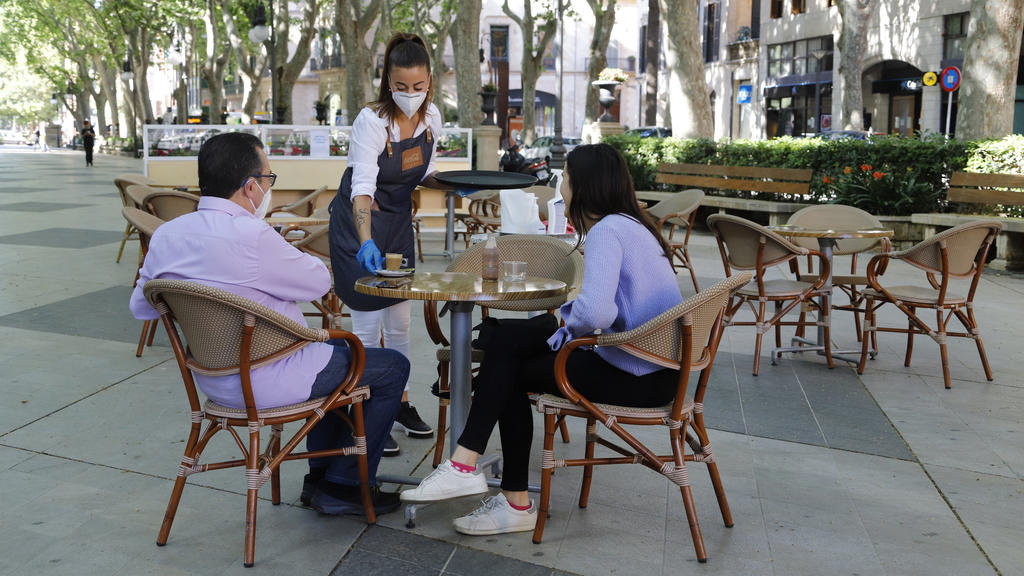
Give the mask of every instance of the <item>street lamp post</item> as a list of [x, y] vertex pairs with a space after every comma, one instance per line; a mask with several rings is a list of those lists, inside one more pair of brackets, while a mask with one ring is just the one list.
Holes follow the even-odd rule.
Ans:
[[131, 93], [132, 103], [131, 109], [134, 110], [134, 120], [131, 125], [130, 134], [133, 144], [137, 136], [137, 128], [138, 118], [140, 111], [138, 105], [138, 101], [136, 94], [135, 84], [133, 82], [134, 75], [130, 58], [126, 52], [126, 56], [122, 66], [122, 71], [120, 75], [121, 79], [125, 81], [128, 85]]
[[564, 36], [563, 0], [558, 0], [558, 15], [559, 36], [558, 57], [555, 62], [558, 87], [558, 97], [555, 109], [555, 131], [551, 152], [550, 169], [560, 171], [564, 168], [565, 160], [565, 147], [562, 133], [563, 95], [563, 70]]
[[258, 44], [264, 43], [268, 51], [271, 71], [271, 111], [273, 123], [282, 123], [285, 110], [283, 103], [279, 108], [278, 96], [279, 92], [279, 82], [277, 71], [273, 17], [273, 0], [271, 0], [270, 8], [268, 12], [262, 3], [255, 5], [252, 20], [253, 25], [248, 35], [251, 41]]

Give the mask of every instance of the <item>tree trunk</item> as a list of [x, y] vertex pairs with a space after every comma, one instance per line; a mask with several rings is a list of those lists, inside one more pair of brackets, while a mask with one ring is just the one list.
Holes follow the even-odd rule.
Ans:
[[346, 80], [345, 95], [345, 106], [348, 123], [353, 124], [359, 112], [367, 102], [373, 99], [372, 86], [369, 81], [375, 69], [373, 54], [367, 44], [367, 37], [381, 12], [382, 0], [374, 0], [363, 9], [359, 0], [336, 0], [335, 9], [335, 26], [340, 36], [345, 57]]
[[987, 2], [983, 0], [972, 0], [970, 11], [959, 99], [955, 136], [961, 139], [976, 139], [1006, 136], [1012, 132], [1012, 123], [1006, 120], [1014, 115], [1016, 86], [1022, 27], [1024, 27], [1024, 0], [1004, 0], [1000, 2]]
[[224, 23], [228, 41], [235, 55], [235, 60], [239, 70], [242, 74], [243, 86], [246, 96], [243, 108], [243, 120], [246, 124], [251, 122], [261, 99], [260, 91], [263, 79], [263, 73], [267, 66], [269, 55], [263, 50], [253, 57], [242, 37], [231, 13], [231, 0], [220, 0], [221, 14]]
[[[94, 66], [99, 76], [101, 91], [107, 104], [110, 106], [110, 124], [117, 124], [119, 121], [119, 109], [117, 97], [117, 79], [115, 70], [107, 66], [102, 57], [98, 53], [92, 56]], [[107, 124], [104, 117], [100, 117], [100, 121], [104, 123], [100, 127], [106, 137], [111, 135], [107, 128]], [[96, 106], [99, 108], [99, 101]]]
[[661, 46], [660, 37], [661, 20], [660, 15], [660, 0], [648, 0], [648, 17], [646, 39], [644, 48], [646, 61], [645, 74], [644, 124], [650, 126], [657, 125], [659, 63]]
[[481, 2], [477, 0], [458, 0], [457, 14], [451, 32], [455, 62], [459, 127], [472, 128], [480, 125], [483, 119], [482, 102], [480, 95], [481, 85], [479, 56], [480, 40], [480, 22]]
[[206, 82], [210, 94], [208, 112], [208, 124], [220, 124], [224, 122], [222, 118], [222, 110], [224, 106], [224, 77], [231, 53], [231, 46], [220, 33], [218, 25], [217, 4], [212, 0], [207, 0], [207, 7], [203, 20], [205, 31], [205, 57], [201, 70], [201, 75]]
[[597, 80], [600, 73], [607, 65], [606, 51], [610, 40], [611, 32], [615, 23], [615, 12], [616, 0], [586, 0], [595, 17], [594, 29], [589, 48], [589, 63], [587, 67], [587, 83], [584, 124], [588, 125], [597, 119], [599, 106], [598, 99], [598, 90], [590, 84]]
[[429, 45], [431, 64], [431, 83], [433, 87], [433, 102], [444, 118], [446, 107], [444, 98], [443, 81], [449, 69], [443, 59], [449, 34], [452, 26], [455, 6], [454, 0], [447, 0], [441, 3], [441, 10], [437, 21], [432, 21], [429, 17], [433, 2], [416, 2], [415, 7], [416, 20], [415, 27], [417, 32]]
[[141, 123], [154, 121], [154, 117], [148, 83], [148, 70], [151, 57], [151, 30], [142, 28], [138, 36], [138, 43], [132, 53], [135, 60], [135, 81], [140, 103], [141, 114], [137, 112], [137, 122]]
[[712, 112], [706, 82], [700, 40], [697, 4], [689, 0], [661, 0], [661, 12], [665, 17], [666, 37], [666, 65], [669, 72], [668, 91], [671, 111], [673, 136], [681, 138], [712, 138], [714, 129]]
[[122, 79], [121, 83], [123, 103], [125, 104], [124, 109], [124, 125], [120, 135], [131, 138], [136, 138], [138, 134], [136, 123], [136, 104], [135, 93], [132, 87], [133, 80], [126, 80]]
[[871, 11], [871, 0], [838, 0], [837, 5], [842, 21], [839, 42], [840, 59], [839, 70], [839, 85], [836, 92], [841, 97], [841, 111], [840, 124], [844, 130], [863, 130], [862, 60], [867, 48], [867, 35]]
[[524, 146], [531, 146], [536, 137], [536, 110], [535, 106], [536, 90], [536, 82], [542, 71], [544, 55], [556, 29], [555, 17], [549, 12], [541, 28], [541, 36], [538, 42], [534, 42], [537, 20], [532, 13], [532, 0], [524, 0], [524, 12], [521, 18], [509, 8], [508, 0], [504, 0], [502, 8], [504, 13], [519, 26], [523, 40], [523, 51], [521, 59], [521, 81], [523, 129], [522, 134]]
[[277, 69], [279, 94], [275, 99], [278, 106], [286, 106], [283, 123], [292, 124], [293, 112], [292, 95], [295, 83], [309, 59], [311, 55], [311, 44], [317, 33], [316, 23], [319, 16], [320, 0], [306, 0], [303, 7], [300, 30], [292, 58], [287, 60], [290, 20], [288, 8], [289, 0], [277, 0], [275, 8], [275, 48], [277, 52]]

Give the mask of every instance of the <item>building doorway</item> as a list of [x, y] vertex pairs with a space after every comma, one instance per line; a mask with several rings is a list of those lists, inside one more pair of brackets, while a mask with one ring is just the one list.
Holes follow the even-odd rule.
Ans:
[[898, 135], [904, 137], [910, 137], [914, 135], [914, 127], [916, 116], [915, 95], [894, 95], [890, 117], [889, 134]]

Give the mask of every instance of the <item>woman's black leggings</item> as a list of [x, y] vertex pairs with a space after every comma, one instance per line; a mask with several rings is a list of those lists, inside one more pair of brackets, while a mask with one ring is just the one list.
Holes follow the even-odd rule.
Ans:
[[[529, 457], [533, 431], [533, 409], [528, 399], [527, 392], [560, 393], [553, 374], [556, 355], [545, 342], [558, 327], [556, 319], [550, 314], [526, 320], [502, 320], [485, 322], [480, 345], [486, 352], [476, 383], [473, 401], [466, 426], [458, 441], [459, 445], [482, 454], [496, 423], [499, 427], [503, 457], [502, 489], [510, 491], [526, 491], [528, 483]], [[637, 376], [619, 369], [607, 362], [591, 349], [577, 349], [570, 355], [567, 365], [567, 375], [574, 388], [592, 402], [638, 407], [663, 406], [674, 397], [678, 380], [678, 371], [666, 369], [642, 376]]]

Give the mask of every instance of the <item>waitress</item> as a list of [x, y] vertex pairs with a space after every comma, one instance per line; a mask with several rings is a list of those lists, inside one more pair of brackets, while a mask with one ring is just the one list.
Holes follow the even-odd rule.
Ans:
[[[353, 331], [367, 348], [379, 347], [382, 339], [384, 347], [396, 350], [410, 358], [410, 339], [411, 301], [363, 295], [354, 291], [355, 280], [384, 268], [383, 253], [401, 253], [408, 263], [414, 262], [412, 216], [412, 193], [419, 184], [434, 188], [447, 188], [434, 180], [436, 140], [441, 131], [442, 116], [432, 101], [431, 71], [428, 52], [422, 39], [414, 34], [396, 33], [387, 44], [378, 98], [360, 111], [352, 126], [347, 167], [331, 207], [330, 234], [331, 259], [336, 293], [351, 310]], [[434, 431], [409, 403], [407, 389], [395, 423], [411, 437], [430, 438]], [[398, 455], [399, 449], [396, 442], [389, 437], [384, 455]]]

